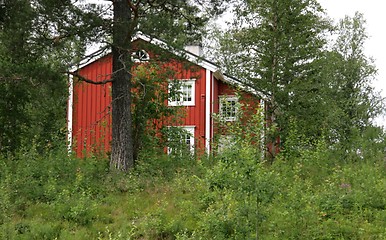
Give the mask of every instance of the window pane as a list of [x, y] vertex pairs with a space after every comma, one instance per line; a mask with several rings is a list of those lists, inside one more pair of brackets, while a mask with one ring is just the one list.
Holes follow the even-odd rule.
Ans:
[[190, 141], [190, 136], [191, 135], [187, 134], [185, 136], [185, 142], [188, 147], [190, 147], [191, 139]]
[[227, 121], [234, 121], [237, 115], [237, 101], [238, 101], [236, 97], [220, 97], [220, 113], [222, 118]]
[[171, 127], [170, 126], [168, 135], [169, 133], [168, 139], [169, 143], [168, 150], [168, 154], [180, 154], [186, 152], [186, 153], [190, 152], [191, 153], [194, 149], [194, 127], [182, 126], [180, 127]]
[[192, 99], [192, 85], [184, 85], [183, 88], [183, 101], [191, 101]]
[[[175, 97], [171, 97], [169, 101], [169, 105], [174, 106], [194, 106], [195, 102], [194, 93], [195, 95], [195, 81], [193, 80], [180, 80], [180, 85]], [[169, 87], [170, 90], [173, 87]]]

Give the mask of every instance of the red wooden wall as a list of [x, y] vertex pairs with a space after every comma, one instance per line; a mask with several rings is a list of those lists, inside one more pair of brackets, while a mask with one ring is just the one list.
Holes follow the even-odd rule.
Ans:
[[[83, 157], [84, 153], [105, 152], [110, 150], [111, 132], [111, 83], [100, 85], [89, 84], [75, 80], [74, 85], [73, 121], [72, 129], [73, 131], [73, 147], [78, 157]], [[88, 79], [95, 81], [102, 81], [111, 77], [112, 67], [112, 61], [111, 56], [106, 56], [80, 69], [79, 74]]]
[[[246, 121], [252, 114], [256, 114], [256, 110], [261, 106], [261, 100], [255, 96], [251, 94], [244, 91], [237, 90], [235, 87], [216, 79], [215, 78], [213, 89], [213, 109], [214, 113], [219, 113], [219, 97], [223, 95], [234, 96], [239, 95], [240, 97], [239, 99], [241, 104], [243, 104], [243, 112], [244, 116], [242, 121]], [[219, 124], [212, 121], [213, 129], [212, 138], [217, 134], [227, 134], [227, 129], [223, 126], [219, 126]]]
[[[88, 155], [84, 153], [102, 153], [110, 151], [111, 133], [111, 83], [103, 85], [98, 85], [77, 81], [74, 86], [73, 123], [72, 127], [73, 135], [73, 147], [78, 157], [83, 157]], [[195, 126], [195, 133], [194, 135], [198, 149], [203, 149], [205, 146], [205, 92], [206, 84], [205, 77], [206, 70], [196, 65], [187, 68], [185, 64], [173, 61], [167, 66], [175, 69], [175, 79], [196, 79], [195, 84], [195, 106], [191, 106], [181, 107], [183, 117], [178, 122], [173, 124], [178, 126]], [[80, 69], [79, 74], [86, 78], [96, 82], [110, 79], [112, 71], [112, 57], [108, 55]]]
[[174, 63], [176, 74], [175, 79], [195, 79], [195, 106], [185, 106], [181, 107], [183, 116], [180, 120], [180, 122], [174, 122], [173, 125], [180, 126], [195, 126], [195, 131], [196, 147], [199, 149], [204, 149], [205, 145], [205, 97], [206, 81], [206, 69], [195, 65], [187, 69], [185, 63]]
[[[92, 153], [105, 153], [110, 151], [111, 133], [111, 84], [98, 85], [90, 84], [84, 82], [74, 81], [74, 88], [73, 117], [72, 131], [73, 147], [78, 157], [82, 157]], [[217, 79], [212, 79], [214, 73], [210, 72], [210, 80], [206, 82], [207, 73], [207, 69], [190, 63], [188, 68], [186, 63], [171, 60], [165, 67], [172, 68], [175, 74], [174, 79], [195, 79], [195, 106], [189, 106], [181, 107], [182, 115], [178, 122], [166, 121], [165, 125], [190, 126], [195, 126], [196, 149], [203, 151], [205, 150], [205, 137], [206, 123], [205, 119], [206, 109], [206, 98], [210, 98], [210, 140], [216, 133], [216, 128], [212, 117], [212, 113], [218, 113], [219, 109], [219, 95], [236, 95], [235, 88]], [[79, 70], [79, 74], [86, 78], [96, 82], [105, 80], [111, 78], [112, 68], [112, 59], [110, 54], [83, 67]], [[244, 92], [241, 101], [250, 105], [249, 109], [254, 112], [260, 103], [255, 97], [250, 94]], [[209, 82], [211, 90], [210, 96], [206, 96], [207, 82]]]

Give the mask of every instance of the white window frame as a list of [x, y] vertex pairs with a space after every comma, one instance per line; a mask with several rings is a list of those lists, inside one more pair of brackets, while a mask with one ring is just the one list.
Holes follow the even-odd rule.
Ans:
[[150, 60], [150, 56], [149, 55], [145, 50], [141, 49], [140, 49], [138, 50], [137, 50], [131, 54], [132, 61], [137, 63], [149, 61]]
[[[237, 119], [237, 117], [239, 105], [238, 103], [239, 99], [237, 96], [231, 95], [223, 95], [219, 96], [219, 115], [223, 121], [236, 121]], [[234, 101], [235, 103], [235, 105], [233, 105], [235, 109], [234, 110], [234, 116], [224, 116], [224, 112], [223, 109], [225, 106], [225, 105], [229, 104], [230, 101]]]
[[[169, 126], [170, 129], [170, 127], [179, 128], [187, 132], [187, 134], [189, 134], [189, 138], [181, 139], [183, 141], [187, 144], [187, 140], [189, 140], [189, 149], [192, 154], [194, 151], [195, 139], [194, 135], [195, 131], [195, 126]], [[170, 147], [167, 148], [167, 153], [170, 154], [172, 153], [172, 148]], [[188, 136], [188, 135], [185, 135], [185, 137]]]
[[[179, 96], [180, 97], [176, 100], [168, 99], [168, 105], [171, 106], [195, 106], [195, 85], [196, 79], [180, 79], [175, 81], [180, 81], [181, 85], [179, 90], [178, 91], [177, 96]], [[184, 100], [184, 87], [187, 87], [185, 86], [190, 86], [191, 88], [190, 95], [191, 93], [191, 99], [188, 101]], [[171, 84], [173, 84], [173, 81], [169, 81], [169, 92], [171, 88]]]

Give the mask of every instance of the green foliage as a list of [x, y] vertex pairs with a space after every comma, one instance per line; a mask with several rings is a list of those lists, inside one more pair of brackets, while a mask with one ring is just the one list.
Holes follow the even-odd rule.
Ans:
[[333, 47], [332, 53], [328, 57], [328, 61], [335, 63], [332, 70], [332, 66], [327, 65], [328, 69], [324, 74], [329, 81], [331, 86], [330, 95], [338, 120], [334, 125], [337, 125], [334, 132], [335, 141], [339, 141], [338, 146], [344, 151], [349, 152], [360, 147], [357, 140], [366, 136], [366, 132], [371, 131], [372, 125], [371, 121], [384, 110], [381, 96], [375, 90], [372, 86], [377, 70], [372, 59], [366, 56], [364, 52], [364, 46], [365, 42], [368, 37], [365, 26], [366, 22], [362, 14], [357, 12], [353, 17], [346, 17], [342, 19], [337, 27], [337, 39]]
[[[249, 148], [244, 144], [234, 147], [229, 151], [218, 156], [218, 162], [207, 173], [205, 177], [206, 189], [201, 196], [202, 211], [198, 228], [192, 234], [182, 233], [178, 236], [182, 239], [254, 239], [258, 238], [281, 239], [315, 239], [380, 238], [384, 237], [385, 224], [379, 225], [384, 217], [385, 195], [382, 191], [386, 172], [382, 160], [375, 158], [364, 159], [360, 162], [343, 164], [337, 164], [335, 151], [327, 146], [322, 139], [312, 144], [303, 136], [294, 131], [289, 136], [290, 149], [285, 149], [272, 166], [268, 166], [253, 154], [254, 149]], [[364, 186], [368, 184], [374, 186], [368, 191]], [[383, 153], [380, 148], [377, 153]]]
[[216, 17], [224, 11], [226, 6], [226, 1], [219, 0], [189, 1], [168, 0], [166, 1], [154, 4], [150, 1], [143, 1], [139, 6], [140, 15], [142, 16], [139, 20], [138, 29], [148, 34], [153, 35], [165, 40], [174, 46], [179, 46], [181, 47], [186, 44], [201, 42], [202, 38], [205, 34], [205, 27], [207, 23], [211, 18]]
[[[5, 1], [6, 16], [3, 23], [0, 35], [0, 90], [2, 94], [0, 98], [0, 150], [1, 154], [15, 153], [20, 149], [34, 143], [42, 152], [44, 148], [52, 148], [55, 142], [64, 135], [62, 130], [64, 126], [65, 112], [67, 86], [63, 75], [59, 72], [61, 59], [54, 59], [52, 54], [53, 46], [40, 43], [36, 41], [36, 30], [34, 22], [38, 17], [37, 10], [31, 6], [30, 1]], [[60, 51], [61, 47], [55, 50]]]
[[235, 121], [228, 121], [221, 116], [221, 114], [213, 114], [215, 124], [217, 133], [214, 137], [213, 149], [219, 153], [243, 146], [244, 147], [251, 147], [255, 149], [253, 153], [257, 158], [264, 154], [260, 151], [263, 149], [263, 134], [272, 130], [264, 125], [264, 110], [259, 107], [261, 106], [252, 106], [248, 103], [245, 103], [243, 97], [237, 94], [238, 100], [235, 107], [238, 109], [235, 117]]
[[[106, 175], [107, 166], [106, 161], [89, 159], [87, 163], [72, 158], [67, 155], [66, 151], [54, 151], [50, 154], [41, 155], [34, 149], [21, 153], [11, 158], [2, 160], [2, 171], [0, 188], [4, 194], [0, 205], [4, 211], [4, 215], [2, 215], [0, 220], [3, 221], [11, 219], [18, 215], [26, 217], [35, 215], [34, 208], [41, 205], [41, 210], [35, 209], [40, 213], [40, 217], [45, 221], [55, 220], [58, 221], [67, 221], [82, 225], [88, 224], [95, 216], [93, 210], [94, 200], [104, 193], [103, 186], [100, 185], [99, 178]], [[10, 177], [13, 181], [8, 181]]]
[[[320, 109], [326, 106], [322, 93], [322, 80], [318, 76], [320, 67], [317, 62], [321, 55], [326, 42], [325, 34], [330, 29], [330, 25], [323, 17], [323, 10], [317, 1], [295, 0], [297, 1], [238, 1], [234, 7], [235, 18], [231, 26], [220, 35], [218, 50], [218, 58], [231, 74], [244, 81], [246, 85], [264, 93], [270, 99], [266, 99], [268, 108], [267, 117], [268, 122], [276, 125], [280, 132], [280, 141], [285, 142], [289, 132], [289, 119], [294, 117], [301, 127], [302, 132], [308, 136], [314, 136], [318, 138], [321, 134], [317, 126], [323, 125], [324, 118], [319, 115]], [[279, 135], [278, 131], [273, 131], [268, 138], [276, 139]]]
[[4, 224], [5, 222], [9, 221], [11, 214], [12, 209], [10, 209], [11, 203], [10, 195], [11, 195], [10, 187], [11, 185], [11, 176], [12, 176], [9, 172], [9, 168], [5, 163], [4, 159], [0, 156], [0, 171], [1, 169], [0, 176], [1, 183], [0, 186], [0, 194], [1, 198], [0, 203], [0, 225]]
[[[152, 53], [159, 56], [153, 58], [147, 62], [137, 66], [133, 72], [132, 87], [132, 109], [131, 107], [133, 121], [134, 151], [134, 159], [138, 160], [139, 156], [150, 149], [157, 152], [163, 148], [173, 149], [177, 152], [182, 154], [187, 158], [191, 159], [193, 155], [193, 151], [189, 151], [181, 141], [186, 133], [179, 128], [169, 127], [180, 123], [185, 114], [183, 107], [171, 107], [166, 104], [168, 100], [181, 95], [180, 88], [182, 83], [179, 81], [177, 75], [181, 73], [176, 71], [174, 66], [169, 66], [170, 56], [163, 49], [153, 48]], [[189, 63], [182, 63], [181, 68], [189, 68], [193, 65]], [[169, 156], [173, 157], [174, 153]]]
[[245, 84], [267, 95], [267, 122], [277, 129], [267, 133], [267, 139], [273, 143], [279, 136], [282, 144], [288, 148], [293, 125], [295, 121], [298, 135], [307, 136], [313, 145], [322, 138], [340, 152], [340, 159], [344, 161], [353, 158], [357, 151], [364, 152], [360, 141], [370, 132], [374, 131], [372, 120], [384, 111], [381, 96], [371, 87], [376, 75], [376, 69], [371, 58], [364, 55], [364, 46], [367, 36], [363, 14], [357, 13], [352, 17], [345, 17], [336, 27], [329, 22], [319, 3], [315, 1], [272, 1], [239, 1], [234, 4], [233, 12], [236, 17], [226, 30], [217, 33], [216, 58], [231, 74], [243, 80]]
[[[5, 239], [231, 239], [336, 239], [381, 239], [385, 237], [386, 198], [384, 190], [386, 186], [386, 168], [383, 158], [378, 158], [378, 153], [367, 159], [337, 164], [335, 152], [322, 140], [312, 145], [304, 144], [284, 151], [271, 166], [261, 159], [260, 149], [245, 141], [240, 141], [211, 158], [198, 160], [172, 157], [157, 152], [147, 151], [141, 153], [136, 170], [129, 174], [108, 172], [108, 160], [95, 158], [75, 159], [67, 155], [66, 151], [51, 151], [43, 155], [33, 150], [21, 152], [10, 158], [1, 158], [0, 197], [0, 238]], [[308, 141], [292, 132], [291, 141]]]

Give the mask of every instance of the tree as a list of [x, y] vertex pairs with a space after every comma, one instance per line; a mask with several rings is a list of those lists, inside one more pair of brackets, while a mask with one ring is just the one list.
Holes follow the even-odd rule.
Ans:
[[[70, 1], [32, 0], [14, 1], [6, 0], [1, 2], [1, 28], [6, 30], [1, 35], [1, 51], [13, 60], [18, 56], [22, 57], [31, 52], [31, 57], [26, 63], [34, 62], [30, 59], [51, 60], [55, 64], [55, 68], [50, 68], [55, 73], [60, 73], [58, 69], [63, 68], [80, 59], [88, 44], [99, 43], [112, 48], [113, 62], [113, 74], [111, 79], [103, 82], [112, 82], [112, 122], [113, 136], [111, 160], [111, 168], [126, 171], [134, 166], [133, 147], [133, 138], [131, 108], [131, 87], [132, 76], [131, 69], [132, 65], [131, 58], [131, 39], [137, 31], [142, 31], [151, 36], [156, 36], [165, 40], [175, 47], [199, 39], [206, 22], [223, 11], [223, 0], [199, 0], [191, 1], [169, 0], [115, 0], [110, 4], [90, 4], [79, 1]], [[12, 82], [9, 86], [16, 88], [10, 91], [10, 96], [22, 89]], [[22, 124], [12, 120], [1, 120], [5, 122], [11, 122], [21, 129], [25, 129]], [[22, 45], [26, 52], [16, 51], [12, 52], [12, 47]], [[21, 108], [30, 101], [19, 98]], [[13, 62], [6, 62], [7, 58], [3, 58], [4, 66], [12, 66]], [[2, 71], [1, 79], [10, 79]], [[19, 112], [16, 118], [23, 119], [24, 114]], [[102, 84], [93, 82], [78, 76], [82, 80], [96, 84]], [[29, 75], [29, 71], [24, 71], [26, 79]], [[18, 107], [14, 105], [19, 101], [14, 100], [13, 109]], [[16, 72], [10, 68], [10, 75]], [[17, 8], [21, 10], [19, 14], [15, 12]]]
[[373, 124], [372, 120], [381, 113], [383, 108], [382, 99], [379, 94], [374, 89], [372, 83], [376, 76], [377, 70], [372, 60], [365, 55], [364, 50], [364, 46], [365, 42], [368, 37], [366, 33], [365, 24], [366, 22], [362, 14], [357, 12], [353, 17], [346, 17], [340, 21], [337, 27], [337, 38], [329, 55], [328, 60], [335, 65], [328, 70], [331, 89], [331, 99], [337, 110], [336, 123], [334, 140], [338, 143], [344, 153], [349, 153], [359, 148], [355, 142], [359, 138], [363, 138], [363, 135], [367, 132], [367, 128], [371, 128]]
[[133, 65], [131, 58], [132, 47], [131, 40], [137, 31], [142, 31], [151, 36], [158, 36], [168, 41], [173, 46], [178, 46], [189, 41], [199, 39], [206, 22], [210, 19], [205, 13], [211, 13], [211, 17], [221, 13], [222, 9], [222, 1], [218, 0], [203, 1], [155, 0], [116, 0], [111, 2], [113, 9], [112, 30], [106, 29], [107, 33], [111, 33], [112, 40], [111, 44], [113, 59], [113, 74], [111, 79], [112, 85], [112, 148], [110, 165], [112, 169], [117, 169], [122, 171], [126, 171], [133, 168], [135, 159], [134, 151], [133, 132], [133, 121], [131, 108], [132, 102], [132, 74], [131, 70]]
[[[224, 34], [225, 38], [220, 40], [222, 55], [226, 56], [224, 63], [233, 75], [237, 76], [250, 86], [265, 93], [270, 98], [267, 121], [276, 127], [277, 131], [268, 137], [268, 141], [276, 143], [275, 139], [280, 138], [281, 142], [285, 143], [289, 130], [290, 121], [296, 122], [305, 135], [317, 137], [320, 133], [311, 128], [320, 122], [316, 114], [322, 100], [316, 96], [321, 90], [318, 76], [319, 67], [316, 63], [321, 56], [326, 42], [324, 34], [329, 28], [329, 23], [322, 18], [324, 12], [316, 0], [304, 0], [284, 1], [270, 0], [264, 1], [254, 0], [252, 1], [242, 1], [234, 6], [235, 18], [232, 29]], [[270, 151], [273, 158], [279, 146], [274, 146]]]
[[53, 58], [52, 50], [58, 46], [40, 41], [41, 36], [37, 34], [38, 25], [36, 25], [39, 16], [36, 9], [32, 6], [31, 1], [24, 0], [20, 1], [0, 1], [1, 16], [0, 23], [0, 89], [1, 93], [0, 102], [0, 152], [4, 154], [13, 154], [23, 148], [35, 147], [40, 151], [54, 146], [60, 136], [64, 136], [64, 122], [66, 98], [66, 80], [59, 70], [59, 61]]
[[65, 112], [67, 89], [67, 85], [63, 70], [66, 66], [84, 52], [85, 44], [100, 38], [100, 28], [94, 26], [101, 26], [103, 22], [95, 10], [89, 7], [81, 8], [70, 1], [28, 0], [13, 1], [9, 0], [1, 0], [0, 5], [0, 88], [2, 94], [0, 98], [0, 148], [2, 153], [14, 153], [20, 149], [32, 145], [42, 151], [46, 148], [54, 146], [56, 142], [60, 142], [57, 137], [64, 138]]
[[[305, 1], [301, 0], [291, 1], [244, 1], [234, 7], [236, 19], [231, 30], [222, 34], [219, 40], [220, 54], [227, 57], [218, 57], [233, 74], [246, 81], [248, 85], [266, 93], [270, 98], [267, 122], [276, 127], [277, 131], [268, 136], [268, 142], [274, 142], [280, 135], [280, 140], [284, 147], [291, 148], [286, 142], [293, 127], [299, 138], [307, 138], [311, 144], [321, 139], [328, 140], [330, 144], [341, 149], [344, 154], [355, 152], [360, 148], [358, 139], [364, 138], [369, 129], [373, 128], [372, 121], [382, 110], [382, 100], [371, 85], [376, 73], [376, 69], [371, 60], [364, 55], [364, 43], [367, 38], [364, 23], [363, 15], [358, 13], [352, 18], [347, 17], [340, 22], [338, 27], [333, 26], [324, 18], [323, 11], [317, 1]], [[336, 41], [327, 41], [327, 33], [331, 36], [335, 33], [333, 29], [337, 31]], [[272, 148], [272, 154], [273, 156], [276, 148]], [[289, 142], [294, 145], [294, 140]]]

